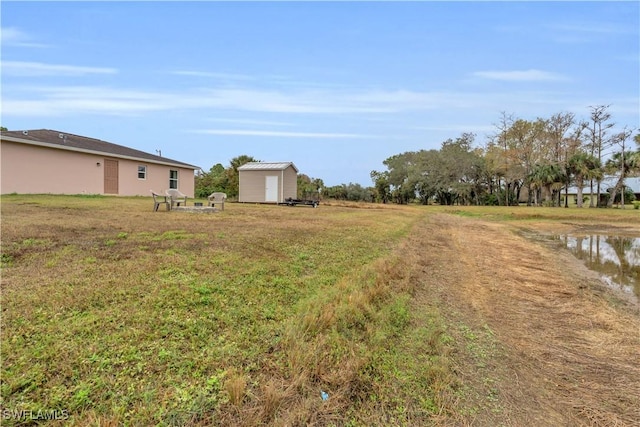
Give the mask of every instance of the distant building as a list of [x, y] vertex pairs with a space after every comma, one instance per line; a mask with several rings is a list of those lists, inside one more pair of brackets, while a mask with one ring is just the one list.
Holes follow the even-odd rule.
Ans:
[[297, 178], [298, 170], [292, 162], [251, 162], [243, 165], [238, 168], [239, 174], [239, 202], [264, 203], [284, 203], [287, 198], [297, 198]]
[[[608, 193], [607, 190], [614, 187], [617, 181], [617, 177], [603, 179], [600, 184], [600, 195], [601, 205], [606, 203]], [[625, 186], [633, 192], [636, 200], [640, 200], [640, 177], [627, 177], [624, 182]], [[568, 201], [569, 206], [577, 204], [577, 187], [572, 186], [567, 189]], [[588, 184], [583, 188], [583, 204], [587, 207], [590, 203], [590, 188]], [[565, 190], [564, 187], [561, 191], [561, 197], [564, 205]], [[593, 190], [595, 199], [596, 196], [597, 186], [594, 180]]]
[[93, 194], [130, 196], [141, 195], [150, 196], [150, 190], [163, 193], [166, 189], [175, 188], [190, 197], [194, 196], [195, 179], [194, 172], [198, 167], [185, 163], [96, 139], [50, 130], [6, 131], [0, 132], [1, 173], [0, 194], [18, 193], [23, 194]]

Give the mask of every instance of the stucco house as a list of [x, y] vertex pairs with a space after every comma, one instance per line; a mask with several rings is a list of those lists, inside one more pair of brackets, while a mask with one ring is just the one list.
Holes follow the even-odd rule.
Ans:
[[264, 203], [284, 203], [287, 198], [297, 198], [297, 178], [298, 170], [292, 162], [251, 162], [243, 165], [238, 168], [239, 174], [239, 202]]
[[39, 130], [5, 131], [0, 132], [0, 194], [92, 194], [134, 196], [139, 195], [150, 196], [150, 190], [164, 193], [166, 189], [175, 188], [190, 197], [194, 195], [195, 180], [194, 173], [199, 167], [97, 139], [46, 129]]

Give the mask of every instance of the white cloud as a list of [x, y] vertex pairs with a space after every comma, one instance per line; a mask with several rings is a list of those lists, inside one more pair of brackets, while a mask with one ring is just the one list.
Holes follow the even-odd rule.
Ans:
[[205, 105], [212, 107], [250, 111], [307, 114], [358, 114], [381, 113], [396, 113], [406, 111], [419, 111], [440, 109], [444, 107], [465, 108], [472, 108], [478, 101], [482, 102], [482, 95], [466, 93], [426, 92], [403, 90], [376, 90], [364, 89], [356, 91], [336, 90], [302, 89], [294, 91], [286, 91], [255, 89], [214, 89], [203, 92], [206, 97]]
[[225, 108], [248, 111], [272, 112], [281, 113], [331, 114], [354, 113], [387, 112], [389, 108], [385, 106], [360, 101], [353, 95], [329, 91], [311, 90], [287, 91], [256, 89], [216, 89], [203, 92], [208, 106], [220, 108]]
[[203, 71], [185, 70], [179, 70], [170, 72], [170, 74], [191, 77], [199, 77], [220, 79], [229, 80], [241, 80], [246, 81], [251, 80], [255, 80], [255, 78], [247, 75], [226, 73], [212, 72]]
[[436, 126], [438, 125], [428, 126], [416, 126], [412, 128], [417, 130], [455, 132], [462, 133], [466, 132], [481, 133], [485, 133], [490, 132], [495, 130], [495, 126], [487, 125], [457, 125], [453, 125]]
[[259, 120], [247, 119], [239, 119], [217, 118], [210, 118], [209, 121], [215, 122], [230, 123], [246, 125], [272, 126], [296, 126], [292, 123], [283, 122], [275, 121]]
[[[199, 109], [208, 116], [219, 117], [221, 111], [268, 113], [284, 113], [314, 115], [336, 115], [353, 114], [369, 119], [391, 114], [417, 112], [435, 112], [447, 110], [462, 111], [522, 111], [533, 107], [537, 110], [546, 105], [558, 105], [560, 109], [564, 101], [556, 92], [524, 91], [516, 94], [512, 91], [494, 92], [427, 92], [403, 90], [353, 90], [349, 92], [332, 90], [302, 90], [296, 91], [253, 89], [195, 89], [176, 92], [171, 91], [135, 90], [98, 86], [17, 86], [4, 83], [3, 91], [3, 115], [31, 117], [96, 114], [121, 115], [136, 115], [156, 111], [182, 111]], [[287, 124], [277, 120], [271, 123], [267, 120], [261, 123], [235, 122], [249, 126], [282, 126]]]
[[555, 73], [533, 69], [527, 70], [499, 71], [482, 71], [474, 72], [473, 75], [474, 76], [486, 79], [505, 81], [521, 82], [528, 81], [565, 81], [569, 80], [565, 76]]
[[613, 23], [593, 21], [594, 22], [576, 23], [550, 24], [549, 28], [570, 33], [597, 34], [637, 34], [638, 30], [635, 28], [621, 25], [618, 23]]
[[618, 38], [630, 36], [638, 37], [638, 30], [637, 26], [630, 26], [618, 23], [595, 21], [590, 22], [558, 23], [552, 23], [547, 26], [549, 34], [555, 42], [572, 44], [581, 43], [591, 43], [597, 40], [612, 38]]
[[[113, 115], [122, 115], [139, 114], [143, 112], [171, 109], [172, 99], [164, 95], [149, 92], [116, 90], [108, 88], [89, 86], [70, 86], [66, 87], [39, 87], [21, 88], [22, 99], [14, 99], [11, 95], [3, 94], [3, 115], [10, 116], [61, 116], [79, 114], [90, 114], [95, 113]], [[37, 98], [25, 99], [29, 92], [36, 94]]]
[[0, 29], [0, 40], [3, 46], [31, 47], [40, 48], [44, 47], [48, 47], [48, 45], [40, 43], [33, 42], [28, 34], [14, 27], [4, 27]]
[[113, 68], [87, 67], [83, 66], [48, 64], [37, 62], [7, 61], [3, 61], [1, 65], [3, 74], [25, 77], [42, 76], [78, 76], [90, 74], [114, 74], [118, 71]]
[[340, 138], [351, 138], [355, 139], [368, 138], [375, 138], [375, 136], [358, 134], [344, 133], [291, 132], [274, 131], [256, 130], [244, 130], [214, 129], [193, 130], [192, 133], [196, 133], [214, 135], [227, 135], [269, 137], [313, 138], [329, 139]]

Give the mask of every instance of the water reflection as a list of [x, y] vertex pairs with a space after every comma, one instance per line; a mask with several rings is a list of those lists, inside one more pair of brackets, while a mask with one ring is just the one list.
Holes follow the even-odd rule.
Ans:
[[600, 273], [604, 281], [611, 287], [622, 291], [630, 295], [637, 303], [640, 299], [640, 238], [605, 235], [587, 235], [583, 236], [571, 235], [559, 235], [558, 238], [568, 250], [580, 259], [585, 261], [589, 268]]

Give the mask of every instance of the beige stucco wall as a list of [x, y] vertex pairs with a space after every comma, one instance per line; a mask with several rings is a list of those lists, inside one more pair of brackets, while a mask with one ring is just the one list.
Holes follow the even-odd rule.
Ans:
[[[193, 198], [195, 182], [193, 170], [131, 160], [31, 145], [2, 140], [0, 148], [0, 193], [39, 194], [104, 194], [104, 158], [118, 160], [118, 195], [131, 196], [139, 195], [150, 196], [150, 189], [162, 193], [169, 188], [169, 169], [178, 170], [178, 190]], [[147, 165], [147, 179], [138, 179], [138, 165]]]
[[[195, 185], [194, 171], [193, 170], [149, 163], [142, 161], [134, 161], [119, 159], [120, 195], [150, 195], [150, 190], [163, 194], [169, 187], [169, 170], [178, 170], [178, 189], [184, 194], [192, 198], [194, 197]], [[138, 179], [138, 166], [147, 166], [147, 175], [146, 179]]]
[[286, 170], [248, 170], [239, 172], [239, 202], [258, 203], [265, 203], [266, 197], [266, 176], [278, 176], [278, 203], [282, 203], [288, 197], [297, 198], [297, 174], [293, 167], [289, 166]]

